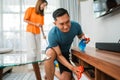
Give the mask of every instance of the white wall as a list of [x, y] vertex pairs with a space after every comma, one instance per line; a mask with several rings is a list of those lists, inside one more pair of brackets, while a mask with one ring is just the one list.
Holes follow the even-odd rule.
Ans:
[[59, 7], [60, 5], [60, 0], [54, 0], [50, 1], [52, 0], [47, 0], [49, 5], [51, 5]]
[[87, 0], [80, 2], [81, 14], [80, 13], [81, 19], [81, 25], [86, 35], [87, 36], [91, 38], [91, 42], [87, 45], [90, 46], [95, 47], [95, 42], [117, 42], [120, 38], [120, 10], [118, 10], [110, 14], [103, 17], [97, 18], [95, 18], [93, 10], [93, 0]]

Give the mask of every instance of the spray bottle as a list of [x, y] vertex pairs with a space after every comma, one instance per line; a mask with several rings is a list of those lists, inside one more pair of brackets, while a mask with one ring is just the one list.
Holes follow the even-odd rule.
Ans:
[[84, 52], [86, 47], [86, 41], [91, 39], [89, 38], [84, 38], [86, 39], [82, 39], [79, 43], [78, 46], [80, 50], [80, 51]]

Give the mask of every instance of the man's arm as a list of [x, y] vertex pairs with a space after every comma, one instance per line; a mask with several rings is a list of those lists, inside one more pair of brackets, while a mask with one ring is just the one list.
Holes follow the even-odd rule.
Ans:
[[85, 43], [87, 44], [90, 40], [90, 38], [86, 38], [85, 34], [81, 33], [83, 34], [78, 35], [78, 38], [81, 39], [85, 39], [86, 40]]
[[53, 47], [53, 48], [55, 51], [57, 55], [57, 58], [59, 61], [60, 62], [74, 73], [78, 76], [79, 76], [79, 69], [76, 67], [72, 65], [66, 60], [62, 54], [60, 49], [59, 46], [55, 46], [57, 47]]
[[79, 39], [85, 39], [85, 37], [84, 33], [81, 34], [77, 36]]
[[71, 70], [72, 70], [73, 66], [66, 60], [62, 54], [61, 50], [60, 50], [59, 46], [55, 46], [57, 47], [53, 47], [53, 48], [55, 51], [57, 55], [57, 58], [59, 61], [60, 62], [65, 66]]

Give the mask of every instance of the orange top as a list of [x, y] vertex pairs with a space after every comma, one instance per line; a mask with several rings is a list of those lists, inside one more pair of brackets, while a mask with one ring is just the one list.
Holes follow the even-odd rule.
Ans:
[[[35, 13], [35, 8], [33, 7], [31, 7], [27, 9], [25, 13], [24, 20], [26, 20], [30, 21], [34, 23], [40, 23], [42, 26], [44, 23], [44, 16], [42, 16], [38, 14]], [[28, 23], [26, 31], [29, 32], [31, 32], [35, 34], [39, 34], [40, 32], [40, 28], [36, 26], [29, 24]]]

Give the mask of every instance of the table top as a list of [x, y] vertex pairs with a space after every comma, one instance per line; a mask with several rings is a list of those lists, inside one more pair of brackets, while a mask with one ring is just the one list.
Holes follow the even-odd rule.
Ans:
[[118, 80], [120, 79], [119, 75], [120, 73], [120, 53], [108, 51], [96, 49], [97, 48], [87, 47], [86, 48], [85, 52], [80, 51], [79, 48], [75, 47], [73, 47], [71, 51], [72, 51], [72, 53], [80, 59], [84, 61], [98, 69], [103, 72], [109, 75]]
[[46, 54], [40, 53], [37, 54], [33, 53], [29, 53], [25, 52], [27, 53], [23, 52], [21, 52], [17, 53], [19, 52], [16, 52], [12, 53], [0, 54], [0, 68], [3, 68], [9, 66], [15, 66], [20, 65], [29, 64], [37, 62], [42, 62], [50, 58], [51, 57], [46, 56]]
[[[82, 55], [84, 56], [88, 56], [94, 58], [107, 62], [111, 63], [115, 65], [120, 66], [120, 53], [116, 52], [107, 51], [103, 50], [101, 50], [91, 47], [86, 47], [86, 50], [83, 52], [78, 49], [80, 48], [74, 47], [73, 46], [72, 51], [77, 51], [79, 54], [80, 55], [81, 55], [80, 57], [82, 58]], [[87, 60], [83, 58], [85, 61]], [[88, 58], [87, 61], [89, 60]], [[81, 54], [80, 54], [80, 53], [81, 53]]]

